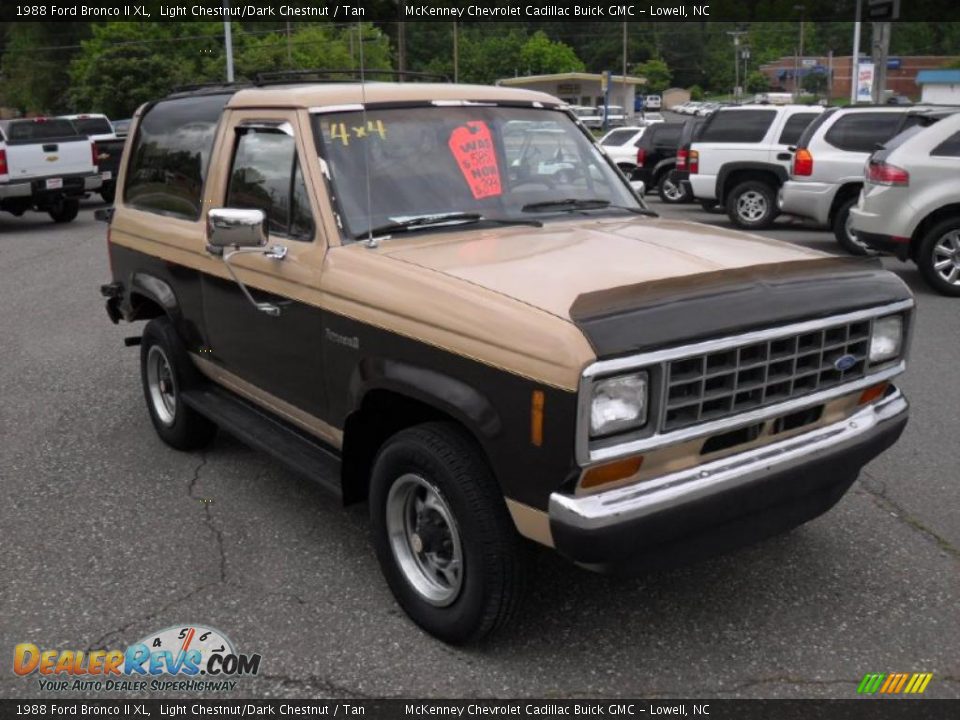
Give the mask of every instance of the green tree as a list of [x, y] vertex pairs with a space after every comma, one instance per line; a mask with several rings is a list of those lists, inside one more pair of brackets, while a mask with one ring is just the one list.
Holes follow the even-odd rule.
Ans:
[[666, 62], [661, 59], [655, 58], [634, 66], [632, 72], [638, 76], [643, 77], [647, 79], [647, 88], [654, 93], [659, 93], [669, 88], [672, 78], [672, 74]]
[[826, 92], [828, 82], [826, 73], [822, 72], [812, 72], [803, 77], [801, 84], [804, 90], [815, 95], [820, 95]]
[[5, 48], [0, 67], [0, 105], [15, 107], [23, 112], [33, 114], [51, 114], [68, 110], [67, 95], [70, 79], [63, 71], [64, 66], [76, 49], [78, 41], [89, 34], [87, 23], [47, 23], [20, 22], [7, 24], [4, 35], [0, 35], [0, 44]]
[[752, 93], [761, 93], [769, 90], [769, 81], [766, 75], [758, 71], [752, 71], [747, 77], [745, 84], [747, 92]]
[[579, 59], [571, 47], [563, 43], [550, 40], [544, 32], [538, 31], [531, 36], [524, 44], [520, 52], [520, 60], [523, 72], [534, 74], [543, 74], [582, 71], [586, 68], [584, 63]]
[[703, 100], [704, 96], [704, 92], [700, 85], [695, 84], [688, 89], [690, 93], [691, 99], [693, 101], [699, 101]]

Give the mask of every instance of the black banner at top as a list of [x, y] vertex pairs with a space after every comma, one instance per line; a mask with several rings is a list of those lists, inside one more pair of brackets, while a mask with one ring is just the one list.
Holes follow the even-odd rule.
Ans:
[[[152, 22], [215, 21], [355, 22], [514, 22], [555, 20], [559, 21], [658, 22], [733, 22], [798, 21], [801, 10], [805, 21], [854, 21], [856, 14], [856, 0], [731, 0], [706, 0], [699, 2], [648, 0], [641, 2], [625, 0], [170, 0], [4, 0], [0, 5], [0, 22], [39, 21], [45, 22], [108, 21]], [[915, 0], [898, 4], [893, 0], [861, 0], [861, 20], [930, 21], [943, 22], [960, 21], [960, 3], [956, 0]]]

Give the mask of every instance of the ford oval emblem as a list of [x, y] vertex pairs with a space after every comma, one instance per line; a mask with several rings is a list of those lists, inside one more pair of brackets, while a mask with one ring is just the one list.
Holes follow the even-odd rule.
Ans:
[[835, 360], [834, 365], [835, 369], [841, 372], [844, 372], [854, 367], [857, 363], [857, 359], [853, 355], [845, 354]]

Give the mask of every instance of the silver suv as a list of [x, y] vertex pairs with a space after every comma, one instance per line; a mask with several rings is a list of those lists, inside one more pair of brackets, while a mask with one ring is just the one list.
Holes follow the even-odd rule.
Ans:
[[866, 106], [828, 110], [810, 124], [801, 136], [794, 152], [790, 178], [781, 188], [778, 203], [781, 212], [810, 219], [821, 225], [832, 229], [837, 240], [848, 252], [858, 255], [869, 254], [869, 248], [857, 239], [849, 221], [849, 211], [856, 203], [863, 185], [863, 167], [871, 152], [904, 130], [916, 126], [926, 126], [955, 111], [951, 108], [876, 106]]
[[916, 262], [925, 280], [936, 290], [945, 295], [960, 296], [960, 114], [954, 114], [931, 127], [911, 129], [900, 135], [871, 157], [866, 169], [866, 181], [858, 205], [850, 211], [853, 227], [860, 239], [873, 249], [891, 252], [904, 261], [910, 259]]

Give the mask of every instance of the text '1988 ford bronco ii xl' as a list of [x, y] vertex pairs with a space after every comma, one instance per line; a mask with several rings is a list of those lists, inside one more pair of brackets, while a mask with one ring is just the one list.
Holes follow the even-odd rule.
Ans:
[[907, 401], [890, 381], [904, 370], [914, 302], [905, 284], [869, 259], [839, 258], [745, 234], [655, 217], [564, 104], [543, 93], [493, 87], [406, 83], [286, 83], [179, 92], [139, 109], [124, 154], [108, 243], [113, 281], [102, 288], [111, 320], [149, 320], [140, 339], [143, 389], [153, 424], [165, 442], [184, 451], [208, 444], [219, 426], [326, 485], [346, 502], [368, 500], [376, 552], [389, 586], [412, 620], [449, 643], [476, 639], [504, 624], [516, 607], [523, 579], [520, 537], [548, 546], [582, 566], [605, 571], [637, 570], [715, 553], [791, 528], [828, 510], [846, 492], [862, 466], [897, 440], [907, 421]]

